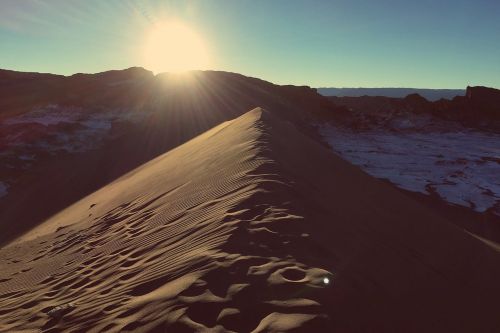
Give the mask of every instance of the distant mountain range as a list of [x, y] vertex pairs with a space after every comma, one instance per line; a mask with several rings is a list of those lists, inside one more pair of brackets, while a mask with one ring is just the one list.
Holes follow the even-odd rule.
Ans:
[[[411, 118], [431, 117], [433, 126], [437, 124], [438, 119], [459, 123], [464, 126], [500, 131], [500, 90], [492, 88], [477, 86], [479, 87], [467, 87], [464, 96], [456, 96], [451, 99], [442, 99], [435, 101], [430, 101], [418, 94], [411, 94], [403, 98], [379, 96], [344, 97], [331, 96], [327, 97], [338, 107], [344, 107], [349, 111], [341, 113], [337, 111], [338, 116], [348, 122], [350, 127], [361, 128], [377, 126], [400, 127], [399, 121], [404, 118], [405, 122]], [[431, 125], [424, 121], [426, 127]], [[397, 124], [393, 123], [397, 119]]]
[[380, 96], [398, 98], [402, 98], [412, 94], [418, 94], [431, 101], [435, 101], [443, 98], [446, 99], [452, 99], [457, 96], [465, 96], [465, 89], [428, 89], [406, 88], [318, 88], [317, 91], [321, 94], [325, 96], [350, 97], [373, 96]]

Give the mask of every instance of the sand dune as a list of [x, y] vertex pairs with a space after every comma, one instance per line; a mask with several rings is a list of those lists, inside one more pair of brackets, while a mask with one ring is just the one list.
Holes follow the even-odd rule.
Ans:
[[0, 331], [5, 332], [91, 332], [148, 331], [171, 332], [280, 332], [285, 331], [338, 332], [491, 332], [500, 326], [498, 299], [500, 295], [500, 254], [470, 235], [384, 183], [369, 176], [296, 130], [292, 124], [260, 109], [255, 109], [234, 120], [224, 123], [138, 168], [67, 208], [0, 250]]
[[[214, 71], [195, 71], [184, 77], [167, 73], [154, 76], [146, 70], [133, 69], [67, 77], [49, 75], [38, 75], [31, 73], [8, 72], [7, 78], [0, 72], [0, 180], [0, 224], [0, 245], [18, 236], [63, 209], [143, 164], [224, 122], [235, 118], [258, 106], [262, 106], [285, 118], [294, 120], [303, 130], [317, 136], [310, 128], [311, 122], [335, 113], [336, 107], [326, 98], [307, 87], [283, 86], [234, 73]], [[8, 222], [14, 219], [19, 222], [14, 227]], [[50, 201], [37, 199], [50, 196]], [[119, 84], [125, 80], [130, 84]]]

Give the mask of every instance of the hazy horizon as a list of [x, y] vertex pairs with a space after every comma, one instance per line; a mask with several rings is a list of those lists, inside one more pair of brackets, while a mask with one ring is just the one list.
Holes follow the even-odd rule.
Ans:
[[[467, 85], [500, 86], [500, 41], [499, 2], [493, 0], [421, 2], [384, 0], [376, 3], [365, 1], [240, 1], [236, 2], [135, 0], [123, 1], [21, 1], [5, 0], [0, 13], [0, 42], [3, 46], [0, 67], [11, 70], [60, 74], [89, 73], [140, 66], [158, 72], [162, 71], [160, 62], [176, 62], [174, 70], [189, 69], [216, 70], [235, 72], [281, 84], [307, 85], [315, 87], [370, 88], [464, 89]], [[174, 58], [163, 60], [173, 54]]]

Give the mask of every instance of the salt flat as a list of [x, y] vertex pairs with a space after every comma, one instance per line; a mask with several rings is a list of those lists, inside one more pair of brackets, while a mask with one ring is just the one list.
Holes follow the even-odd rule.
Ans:
[[406, 131], [397, 132], [378, 129], [356, 132], [343, 128], [332, 126], [322, 126], [321, 132], [332, 148], [344, 158], [377, 178], [386, 179], [406, 190], [428, 194], [435, 192], [444, 200], [450, 203], [468, 207], [480, 213], [489, 210], [500, 216], [500, 134], [463, 128], [459, 130], [447, 131]]

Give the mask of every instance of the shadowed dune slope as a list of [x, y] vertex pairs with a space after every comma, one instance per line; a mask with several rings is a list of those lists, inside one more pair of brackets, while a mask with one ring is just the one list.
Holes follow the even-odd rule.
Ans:
[[[232, 121], [226, 122], [138, 168], [69, 207], [0, 250], [0, 331], [87, 332], [152, 331], [165, 332], [272, 332], [293, 331], [316, 332], [328, 331], [351, 332], [490, 332], [499, 327], [498, 308], [500, 269], [499, 254], [468, 234], [387, 185], [365, 174], [296, 130], [292, 124], [258, 108]], [[59, 319], [47, 314], [57, 305], [64, 306]]]

